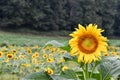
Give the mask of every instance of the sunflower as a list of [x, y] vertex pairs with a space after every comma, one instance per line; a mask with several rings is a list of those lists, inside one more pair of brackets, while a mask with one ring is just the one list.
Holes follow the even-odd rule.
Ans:
[[19, 55], [20, 60], [21, 59], [25, 59], [26, 57], [26, 55], [21, 55], [23, 54]]
[[63, 66], [62, 69], [62, 71], [64, 71], [68, 69], [68, 67], [67, 66]]
[[3, 54], [2, 50], [1, 52], [0, 50], [0, 58], [2, 58]]
[[61, 63], [64, 62], [66, 61], [64, 59], [60, 59], [58, 62], [59, 65]]
[[45, 71], [50, 75], [52, 75], [54, 73], [52, 69], [51, 68], [47, 68]]
[[30, 54], [32, 53], [32, 50], [29, 48], [27, 48], [27, 53]]
[[49, 57], [53, 57], [53, 54], [51, 53], [50, 52]]
[[33, 59], [37, 58], [35, 54], [33, 54], [32, 56], [32, 60]]
[[43, 54], [43, 58], [47, 58], [49, 56], [46, 54], [47, 53]]
[[39, 57], [39, 53], [37, 52], [34, 53], [36, 57]]
[[10, 59], [14, 58], [13, 57], [13, 54], [7, 54], [7, 58]]
[[37, 64], [38, 60], [36, 59], [32, 59], [32, 62], [33, 64]]
[[30, 67], [31, 65], [26, 63], [22, 63], [24, 64], [20, 64], [25, 67]]
[[69, 35], [73, 37], [69, 42], [69, 43], [71, 47], [71, 55], [75, 55], [78, 56], [78, 62], [92, 63], [90, 62], [98, 60], [100, 59], [102, 55], [101, 52], [103, 52], [107, 53], [107, 45], [108, 47], [106, 40], [107, 42], [107, 38], [103, 36], [102, 36], [101, 32], [105, 31], [101, 29], [99, 29], [98, 30], [97, 25], [93, 24], [90, 24], [85, 28], [81, 25], [79, 24], [77, 29], [76, 27], [76, 31]]
[[18, 52], [16, 50], [12, 50], [12, 52], [16, 54]]
[[54, 62], [54, 58], [47, 58], [47, 62], [51, 63]]

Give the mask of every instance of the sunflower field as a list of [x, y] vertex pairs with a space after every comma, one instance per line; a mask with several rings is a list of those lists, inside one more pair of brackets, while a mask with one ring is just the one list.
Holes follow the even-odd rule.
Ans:
[[79, 24], [75, 31], [69, 35], [72, 37], [69, 41], [68, 44], [64, 44], [54, 40], [48, 42], [42, 46], [37, 45], [27, 46], [7, 45], [0, 47], [0, 80], [119, 80], [120, 74], [120, 47], [112, 46], [108, 44], [109, 40], [101, 34], [104, 30], [97, 28], [99, 27], [95, 24], [90, 24], [85, 27]]

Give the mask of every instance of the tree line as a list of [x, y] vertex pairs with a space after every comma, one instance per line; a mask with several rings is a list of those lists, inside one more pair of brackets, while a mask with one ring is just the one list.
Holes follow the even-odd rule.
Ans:
[[79, 23], [85, 26], [86, 25], [90, 23], [94, 23], [99, 25], [100, 28], [105, 29], [105, 33], [104, 34], [108, 36], [119, 36], [120, 32], [120, 0], [0, 0], [0, 29], [19, 29], [24, 28], [33, 29], [37, 31], [58, 31], [62, 30], [71, 31], [75, 29]]

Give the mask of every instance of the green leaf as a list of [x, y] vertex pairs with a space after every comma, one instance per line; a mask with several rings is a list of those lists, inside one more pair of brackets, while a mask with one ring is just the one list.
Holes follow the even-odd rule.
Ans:
[[65, 45], [67, 46], [59, 47], [62, 48], [64, 50], [68, 51], [69, 53], [71, 48], [70, 45]]
[[96, 80], [101, 80], [100, 76], [101, 78], [100, 73], [93, 73], [92, 75], [92, 79], [93, 78]]
[[116, 57], [107, 57], [106, 60], [107, 60], [112, 64], [110, 66], [112, 67], [110, 73], [110, 75], [114, 77], [118, 77], [120, 74], [120, 60]]
[[44, 45], [46, 46], [51, 45], [57, 47], [61, 47], [65, 45], [55, 40], [51, 40], [53, 41], [49, 41]]
[[0, 76], [0, 80], [19, 80], [19, 77], [17, 75], [13, 74], [3, 73], [5, 74], [1, 74]]
[[73, 60], [73, 55], [72, 57], [69, 53], [65, 53], [64, 55], [64, 59], [67, 61], [68, 60]]
[[97, 80], [99, 79], [90, 78], [88, 79], [86, 80]]
[[70, 69], [67, 70], [63, 72], [62, 72], [60, 76], [68, 79], [74, 79], [75, 80], [76, 78], [76, 73], [72, 70], [68, 70]]
[[54, 79], [52, 80], [77, 80], [76, 77], [77, 79], [76, 74], [73, 70], [67, 70], [58, 75], [54, 75], [50, 76]]
[[75, 71], [81, 71], [81, 68], [77, 66], [79, 66], [79, 64], [73, 61], [66, 61], [65, 63], [64, 61], [64, 66], [66, 66], [70, 69], [74, 70]]
[[24, 78], [21, 80], [54, 80], [45, 72], [36, 72], [34, 73], [29, 74]]
[[[53, 80], [70, 80], [66, 78], [59, 75], [53, 75], [51, 76], [53, 78]], [[71, 79], [70, 79], [71, 80]]]
[[120, 74], [120, 60], [115, 57], [106, 57], [105, 59], [104, 57], [104, 62], [101, 63], [100, 66], [102, 77], [104, 79], [105, 79], [112, 76], [113, 77], [117, 78]]
[[102, 75], [102, 79], [104, 80], [105, 79], [109, 76], [110, 76], [110, 72], [112, 67], [110, 62], [104, 62], [100, 64], [101, 71], [100, 71]]
[[85, 80], [84, 79], [83, 71], [76, 71], [77, 77], [81, 79], [81, 80]]
[[70, 53], [66, 53], [64, 56], [65, 61], [73, 61], [77, 63], [78, 61], [77, 62], [77, 57], [71, 56]]
[[112, 64], [112, 68], [110, 74], [114, 77], [118, 77], [120, 74], [120, 60], [115, 60]]

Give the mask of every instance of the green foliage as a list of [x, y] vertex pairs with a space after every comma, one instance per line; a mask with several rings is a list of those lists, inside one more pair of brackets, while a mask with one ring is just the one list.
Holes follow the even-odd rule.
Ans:
[[1, 0], [0, 3], [0, 28], [3, 29], [9, 29], [14, 30], [23, 28], [32, 29], [39, 31], [48, 31], [55, 30], [53, 31], [67, 30], [69, 31], [74, 30], [74, 29], [78, 24], [79, 23], [83, 25], [84, 24], [94, 23], [98, 24], [101, 28], [105, 29], [105, 33], [104, 34], [109, 36], [114, 35], [114, 34], [119, 36], [119, 29], [120, 31], [119, 24], [120, 17], [119, 12], [119, 0], [108, 0], [110, 1], [104, 0], [56, 0], [50, 0], [52, 1], [46, 0], [34, 0], [36, 1], [28, 0], [11, 0], [5, 1]]
[[55, 40], [51, 40], [53, 41], [49, 41], [44, 45], [47, 45], [45, 46], [50, 45], [58, 47], [61, 47], [65, 45]]
[[19, 80], [19, 77], [13, 74], [4, 74], [0, 75], [0, 80]]
[[21, 80], [27, 80], [25, 79], [32, 80], [75, 80], [76, 76], [73, 70], [65, 70], [67, 71], [63, 72], [59, 75], [49, 75], [45, 72], [38, 72], [29, 74], [24, 78]]
[[117, 77], [120, 75], [120, 60], [115, 57], [108, 57], [102, 60], [106, 60], [104, 61], [100, 64], [100, 71], [102, 75], [102, 79], [104, 80], [109, 79], [112, 77], [116, 78]]
[[[0, 38], [1, 36], [0, 41], [0, 46], [15, 45], [22, 46], [29, 45], [33, 46], [31, 45], [37, 45], [44, 46], [44, 43], [45, 45], [48, 41], [55, 40], [57, 40], [61, 45], [63, 43], [68, 40], [68, 38], [62, 37], [56, 37], [58, 38], [54, 37], [50, 37], [42, 36], [26, 35], [20, 34], [6, 33], [2, 32], [4, 33], [0, 32]], [[60, 43], [61, 41], [62, 43]]]
[[24, 78], [21, 80], [54, 80], [45, 72], [36, 72], [34, 73], [29, 74]]
[[70, 45], [66, 45], [66, 46], [61, 47], [62, 49], [67, 51], [70, 52], [70, 48], [71, 50]]
[[52, 75], [53, 80], [77, 80], [77, 78], [75, 72], [72, 70], [67, 70], [63, 72], [59, 75]]

